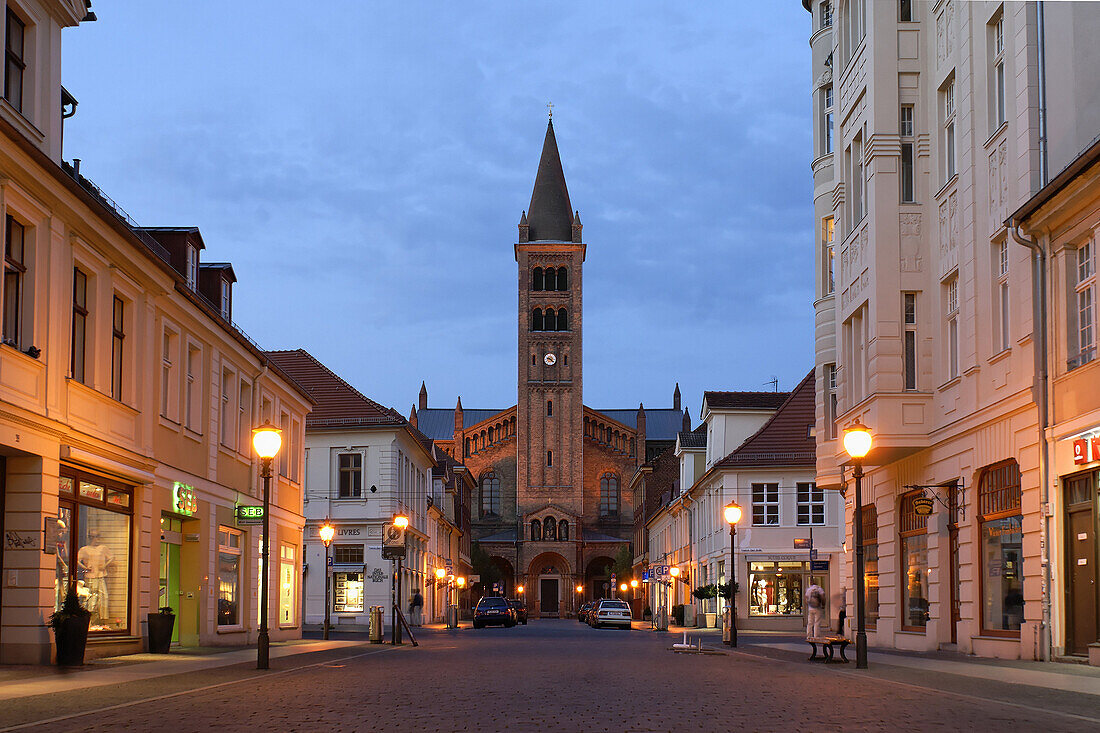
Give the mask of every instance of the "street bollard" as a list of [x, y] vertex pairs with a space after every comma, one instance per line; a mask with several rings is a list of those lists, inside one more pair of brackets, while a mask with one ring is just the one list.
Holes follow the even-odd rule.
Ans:
[[383, 606], [371, 606], [369, 616], [369, 642], [372, 644], [383, 644]]
[[446, 627], [450, 629], [454, 629], [458, 628], [458, 606], [455, 604], [450, 604], [446, 610]]

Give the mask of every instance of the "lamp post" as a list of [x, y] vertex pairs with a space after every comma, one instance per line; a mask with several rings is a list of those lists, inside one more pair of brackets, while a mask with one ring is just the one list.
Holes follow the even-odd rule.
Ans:
[[730, 567], [730, 602], [729, 609], [730, 621], [729, 638], [726, 645], [733, 647], [737, 646], [736, 592], [736, 527], [743, 515], [742, 509], [736, 502], [732, 502], [723, 508], [724, 519], [730, 525], [730, 548], [731, 552]]
[[272, 462], [281, 447], [281, 429], [267, 423], [253, 430], [253, 448], [261, 460], [261, 475], [263, 482], [263, 501], [260, 592], [260, 611], [259, 630], [257, 642], [257, 669], [269, 669], [268, 599], [269, 593], [269, 530], [270, 486]]
[[329, 600], [330, 586], [330, 567], [329, 562], [330, 554], [330, 547], [335, 535], [335, 528], [330, 522], [327, 517], [324, 523], [319, 529], [319, 536], [325, 548], [325, 611], [323, 637], [324, 641], [329, 639], [330, 621], [330, 604]]
[[[403, 553], [407, 547], [407, 540], [402, 539], [406, 547], [402, 549], [402, 555], [397, 556], [393, 582], [391, 586], [391, 592], [393, 605], [392, 610], [392, 621], [391, 640], [393, 645], [398, 645], [402, 643], [402, 636], [399, 619], [399, 605], [401, 597], [401, 578]], [[394, 515], [392, 524], [403, 532], [407, 529], [409, 522], [408, 517], [402, 514]]]
[[865, 626], [865, 592], [861, 481], [863, 474], [862, 461], [871, 448], [872, 438], [870, 431], [857, 418], [856, 422], [845, 431], [843, 442], [846, 451], [852, 459], [854, 470], [853, 474], [855, 482], [853, 526], [855, 549], [855, 579], [857, 624], [856, 643], [856, 669], [867, 669], [867, 646]]
[[[445, 583], [446, 571], [443, 567], [439, 567], [435, 569], [436, 585], [437, 588]], [[446, 614], [446, 600], [444, 597], [444, 610], [443, 608], [444, 621]]]

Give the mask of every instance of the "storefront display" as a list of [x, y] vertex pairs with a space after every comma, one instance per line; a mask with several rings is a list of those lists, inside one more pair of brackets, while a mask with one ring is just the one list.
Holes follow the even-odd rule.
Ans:
[[879, 578], [878, 555], [878, 533], [877, 510], [874, 505], [863, 506], [863, 525], [862, 529], [864, 550], [865, 621], [866, 629], [876, 629], [879, 615]]
[[801, 616], [803, 612], [803, 590], [805, 586], [805, 575], [809, 570], [809, 564], [801, 562], [749, 562], [749, 616]]
[[242, 535], [240, 531], [223, 526], [219, 528], [218, 571], [218, 618], [217, 622], [219, 626], [236, 626], [241, 624], [240, 605]]
[[902, 496], [899, 519], [900, 539], [900, 555], [902, 579], [902, 606], [903, 610], [902, 627], [908, 630], [922, 630], [926, 627], [929, 616], [928, 587], [929, 575], [927, 541], [927, 515], [917, 514], [915, 507], [915, 500], [924, 494], [918, 490]]
[[1024, 617], [1021, 491], [1019, 467], [1015, 461], [1008, 461], [986, 469], [983, 473], [979, 489], [980, 533], [982, 561], [982, 620], [983, 632], [995, 634], [1018, 634]]
[[364, 583], [363, 572], [338, 572], [333, 574], [333, 611], [339, 613], [363, 612], [364, 608]]
[[293, 545], [280, 544], [279, 595], [279, 626], [293, 626], [296, 622], [296, 610], [295, 603], [297, 595], [297, 576], [295, 563], [297, 550]]
[[132, 488], [104, 478], [65, 467], [60, 478], [59, 487], [60, 496], [58, 521], [59, 533], [56, 550], [55, 607], [59, 607], [69, 588], [74, 588], [81, 603], [91, 614], [90, 632], [126, 632], [129, 628], [130, 584], [130, 541], [132, 518]]

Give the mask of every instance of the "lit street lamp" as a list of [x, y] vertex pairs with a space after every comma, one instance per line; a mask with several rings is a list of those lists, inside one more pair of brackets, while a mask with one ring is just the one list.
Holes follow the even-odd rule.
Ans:
[[272, 461], [281, 448], [281, 429], [266, 423], [260, 427], [253, 429], [253, 448], [261, 460], [261, 476], [263, 480], [263, 505], [260, 592], [260, 616], [257, 646], [257, 669], [269, 669], [268, 599], [269, 593], [269, 540], [270, 488]]
[[[393, 605], [392, 617], [393, 623], [391, 638], [392, 644], [397, 645], [402, 644], [402, 636], [399, 618], [400, 611], [399, 606], [401, 595], [402, 554], [397, 556], [394, 580], [391, 586]], [[403, 532], [407, 529], [409, 522], [408, 516], [401, 514], [393, 516], [392, 524]]]
[[737, 647], [736, 602], [736, 526], [740, 521], [743, 514], [742, 509], [736, 502], [732, 502], [723, 508], [724, 519], [730, 525], [730, 547], [731, 551], [730, 568], [730, 600], [729, 611], [730, 621], [728, 645], [732, 647]]
[[855, 483], [853, 525], [856, 561], [855, 573], [857, 626], [856, 641], [856, 669], [867, 669], [867, 645], [865, 627], [865, 592], [861, 481], [863, 474], [862, 461], [872, 446], [872, 437], [870, 431], [857, 418], [856, 422], [845, 431], [843, 442], [846, 451], [852, 459]]
[[[446, 576], [446, 569], [438, 566], [435, 570], [436, 582], [437, 587], [444, 584]], [[446, 612], [448, 604], [448, 600], [445, 596], [444, 601], [444, 618], [446, 618]], [[449, 594], [449, 586], [444, 593]]]
[[331, 544], [335, 535], [335, 528], [330, 522], [327, 517], [325, 522], [319, 529], [319, 536], [325, 548], [325, 614], [323, 636], [324, 641], [329, 639], [330, 621], [330, 609], [329, 596], [330, 580], [329, 553]]

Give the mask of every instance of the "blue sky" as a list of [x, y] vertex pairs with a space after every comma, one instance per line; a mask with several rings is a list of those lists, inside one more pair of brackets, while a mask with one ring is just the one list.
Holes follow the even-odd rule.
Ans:
[[593, 407], [668, 406], [677, 380], [696, 420], [703, 389], [763, 389], [774, 374], [788, 390], [813, 366], [813, 233], [810, 173], [809, 16], [798, 2], [372, 2], [202, 1], [180, 4], [122, 0], [94, 4], [99, 21], [64, 31], [63, 82], [80, 102], [76, 117], [66, 122], [64, 154], [144, 226], [198, 225], [206, 243], [205, 261], [232, 261], [239, 279], [234, 292], [234, 320], [268, 349], [304, 347], [368, 395], [406, 413], [426, 379], [432, 406], [503, 407], [515, 403], [516, 348], [515, 225], [529, 201], [546, 124], [546, 102], [553, 101], [555, 128], [572, 202], [585, 224], [585, 402]]

